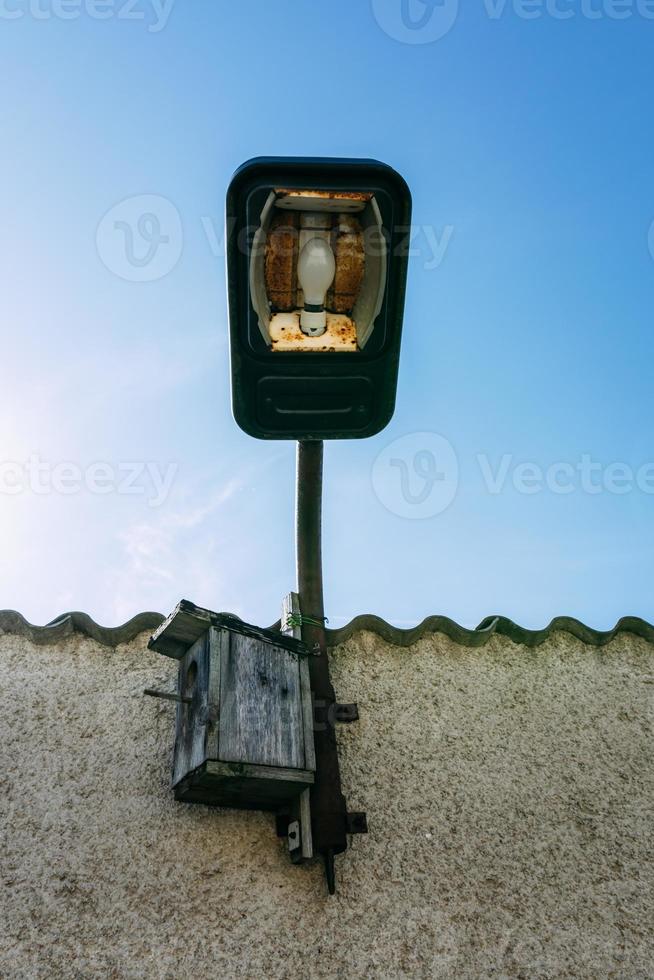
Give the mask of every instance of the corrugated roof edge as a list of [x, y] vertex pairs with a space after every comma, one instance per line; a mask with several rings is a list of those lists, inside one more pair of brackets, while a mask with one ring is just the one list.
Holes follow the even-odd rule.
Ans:
[[[597, 631], [570, 617], [557, 617], [543, 630], [530, 630], [522, 627], [506, 617], [496, 616], [487, 617], [476, 629], [466, 629], [446, 616], [431, 616], [413, 628], [401, 629], [374, 615], [359, 615], [341, 629], [327, 629], [328, 644], [333, 647], [343, 642], [359, 631], [372, 631], [390, 644], [407, 647], [427, 635], [441, 632], [458, 644], [468, 647], [481, 647], [495, 635], [505, 636], [516, 643], [532, 647], [540, 645], [557, 632], [565, 632], [592, 646], [604, 646], [621, 633], [633, 634], [654, 644], [654, 626], [639, 617], [622, 617], [611, 631]], [[114, 647], [132, 640], [145, 631], [153, 632], [165, 619], [161, 614], [152, 612], [141, 613], [121, 626], [115, 627], [102, 627], [86, 614], [78, 612], [65, 613], [44, 626], [33, 626], [19, 612], [0, 610], [0, 633], [25, 636], [38, 645], [57, 642], [73, 634], [85, 635], [104, 645]], [[278, 621], [270, 629], [280, 629]]]
[[362, 630], [372, 631], [391, 644], [407, 647], [429, 634], [442, 633], [461, 645], [469, 647], [479, 647], [484, 645], [495, 635], [505, 636], [518, 644], [535, 647], [545, 642], [556, 632], [567, 632], [586, 644], [599, 647], [608, 643], [622, 633], [635, 634], [650, 643], [654, 643], [654, 626], [639, 617], [622, 617], [613, 629], [608, 631], [598, 631], [571, 617], [555, 617], [545, 629], [531, 630], [520, 626], [506, 617], [492, 616], [485, 618], [475, 630], [467, 629], [446, 616], [430, 616], [414, 628], [400, 629], [373, 615], [361, 615], [356, 617], [348, 625], [336, 630], [327, 630], [328, 641], [332, 646], [345, 641], [355, 633]]
[[44, 626], [36, 626], [28, 622], [20, 613], [10, 610], [0, 611], [0, 636], [4, 633], [25, 636], [38, 645], [58, 642], [73, 634], [80, 634], [91, 638], [104, 645], [115, 647], [122, 643], [129, 642], [145, 631], [154, 631], [165, 618], [159, 613], [147, 612], [139, 614], [121, 626], [115, 627], [104, 627], [97, 624], [89, 615], [79, 612], [71, 612], [63, 614]]

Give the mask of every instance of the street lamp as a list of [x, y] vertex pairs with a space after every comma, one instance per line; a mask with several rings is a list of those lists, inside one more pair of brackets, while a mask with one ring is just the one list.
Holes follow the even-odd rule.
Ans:
[[292, 860], [323, 856], [330, 894], [335, 890], [335, 855], [346, 850], [348, 834], [367, 832], [366, 814], [348, 812], [341, 785], [334, 723], [357, 720], [357, 705], [338, 705], [329, 675], [322, 581], [321, 538], [323, 440], [368, 437], [382, 430], [392, 418], [395, 403], [407, 267], [411, 198], [406, 182], [387, 165], [367, 160], [258, 158], [240, 167], [227, 192], [227, 260], [233, 412], [238, 425], [255, 438], [298, 440], [296, 531], [298, 593], [286, 596], [280, 630], [266, 630], [182, 601], [151, 639], [150, 648], [179, 661], [178, 693], [145, 692], [178, 701], [173, 784], [178, 800], [277, 810], [279, 832], [287, 834]]
[[369, 437], [381, 431], [391, 419], [395, 404], [408, 258], [406, 247], [411, 217], [411, 196], [406, 182], [390, 166], [371, 160], [256, 158], [238, 169], [228, 188], [226, 210], [228, 242], [227, 258], [233, 413], [240, 428], [260, 439], [291, 439], [298, 440], [296, 524], [297, 575], [302, 640], [319, 653], [310, 662], [311, 687], [314, 703], [316, 778], [310, 791], [311, 831], [314, 850], [324, 858], [330, 893], [335, 889], [334, 855], [347, 849], [347, 833], [366, 828], [365, 815], [348, 814], [341, 788], [334, 724], [339, 712], [329, 674], [322, 584], [321, 531], [323, 440]]

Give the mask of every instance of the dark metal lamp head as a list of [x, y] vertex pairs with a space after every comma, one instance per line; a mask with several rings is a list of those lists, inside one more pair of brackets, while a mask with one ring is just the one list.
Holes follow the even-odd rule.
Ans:
[[369, 437], [383, 429], [391, 419], [395, 403], [407, 269], [411, 198], [406, 182], [389, 166], [370, 160], [258, 158], [243, 165], [233, 177], [227, 193], [228, 288], [233, 412], [239, 427], [254, 437], [268, 439], [320, 440]]

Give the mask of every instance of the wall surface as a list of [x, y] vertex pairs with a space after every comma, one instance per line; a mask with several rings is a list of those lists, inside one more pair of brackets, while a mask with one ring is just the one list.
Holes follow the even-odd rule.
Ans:
[[653, 790], [654, 646], [626, 632], [599, 649], [559, 631], [534, 650], [497, 635], [478, 650], [462, 646], [441, 634], [427, 635], [407, 648], [391, 645], [372, 632], [356, 632], [332, 652], [333, 678], [340, 700], [358, 700], [362, 720], [339, 730], [344, 784], [350, 808], [368, 812], [370, 831], [337, 860], [339, 887], [334, 899], [327, 896], [320, 866], [292, 867], [270, 816], [175, 804], [169, 786], [175, 706], [141, 696], [144, 687], [173, 688], [176, 664], [146, 651], [147, 632], [113, 650], [77, 633], [45, 645], [11, 633], [0, 635], [0, 804], [3, 838], [0, 854], [0, 976], [10, 978], [349, 977], [648, 978], [654, 976]]

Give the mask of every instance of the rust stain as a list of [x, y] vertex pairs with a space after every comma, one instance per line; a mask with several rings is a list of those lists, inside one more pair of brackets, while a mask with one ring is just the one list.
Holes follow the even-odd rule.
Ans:
[[332, 246], [336, 262], [336, 272], [334, 282], [327, 299], [327, 307], [337, 313], [351, 313], [361, 289], [365, 268], [365, 255], [364, 240], [361, 225], [358, 219], [347, 215], [339, 215], [332, 234]]
[[307, 337], [300, 328], [300, 310], [292, 313], [279, 313], [272, 317], [270, 325], [270, 333], [273, 351], [295, 351], [300, 352], [305, 351], [352, 352], [358, 349], [356, 334], [356, 324], [347, 316], [327, 314], [327, 331], [320, 337]]
[[299, 213], [288, 212], [276, 214], [273, 218], [267, 237], [265, 255], [265, 278], [266, 292], [273, 309], [283, 311], [292, 311], [295, 307], [296, 279]]
[[331, 191], [311, 189], [302, 190], [283, 188], [275, 188], [275, 194], [280, 196], [314, 198], [321, 199], [354, 201], [364, 203], [369, 202], [374, 196], [372, 192], [363, 192]]

